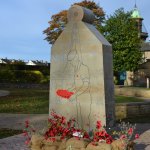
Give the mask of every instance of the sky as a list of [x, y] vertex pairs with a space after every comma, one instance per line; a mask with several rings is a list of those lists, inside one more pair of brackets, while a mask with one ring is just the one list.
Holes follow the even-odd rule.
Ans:
[[[82, 0], [0, 0], [0, 58], [16, 59], [20, 59], [25, 61], [32, 60], [42, 60], [50, 62], [50, 52], [51, 46], [45, 39], [44, 41], [45, 36], [42, 31], [49, 26], [47, 21], [50, 21], [52, 15], [57, 13], [62, 10], [69, 9], [72, 3], [79, 2]], [[135, 0], [93, 0], [101, 6], [106, 14], [107, 15], [113, 14], [116, 9], [123, 7], [125, 11], [129, 11], [134, 8]], [[150, 36], [150, 21], [149, 17], [150, 11], [150, 0], [136, 0], [137, 6], [140, 11], [141, 15], [144, 19], [144, 23], [147, 30]]]

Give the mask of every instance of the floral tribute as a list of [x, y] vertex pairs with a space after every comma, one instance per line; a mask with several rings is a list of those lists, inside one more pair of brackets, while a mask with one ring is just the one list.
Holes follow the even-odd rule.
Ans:
[[[48, 120], [48, 126], [44, 133], [40, 134], [39, 133], [37, 134], [36, 130], [30, 125], [29, 121], [25, 121], [25, 128], [23, 132], [23, 134], [26, 138], [27, 139], [25, 143], [26, 144], [30, 145], [31, 149], [32, 150], [43, 150], [47, 149], [51, 150], [55, 149], [56, 150], [65, 150], [70, 149], [83, 150], [93, 150], [101, 149], [108, 150], [106, 149], [117, 150], [124, 150], [128, 149], [132, 150], [133, 144], [131, 138], [133, 138], [133, 132], [135, 128], [136, 127], [128, 123], [127, 124], [123, 123], [119, 124], [116, 130], [112, 129], [106, 129], [106, 128], [102, 126], [101, 121], [97, 121], [95, 129], [89, 132], [89, 133], [83, 129], [77, 128], [77, 123], [75, 119], [73, 118], [69, 120], [68, 120], [63, 116], [57, 114], [53, 111], [52, 113], [51, 111], [51, 116]], [[138, 134], [135, 134], [135, 139], [140, 137]]]
[[75, 92], [71, 92], [67, 90], [63, 89], [60, 89], [56, 91], [56, 94], [60, 97], [67, 99], [69, 99], [74, 93]]

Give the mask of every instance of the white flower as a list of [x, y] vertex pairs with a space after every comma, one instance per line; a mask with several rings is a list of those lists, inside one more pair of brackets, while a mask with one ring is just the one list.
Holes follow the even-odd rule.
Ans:
[[84, 136], [80, 133], [82, 132], [75, 132], [74, 131], [73, 136], [82, 138]]

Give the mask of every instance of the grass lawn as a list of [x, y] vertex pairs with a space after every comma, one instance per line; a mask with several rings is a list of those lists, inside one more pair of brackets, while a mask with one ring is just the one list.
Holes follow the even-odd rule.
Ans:
[[137, 89], [138, 89], [141, 90], [139, 89], [146, 90], [150, 90], [150, 88], [142, 87], [134, 87], [130, 86], [126, 86], [122, 88], [134, 89], [132, 88]]
[[143, 102], [143, 99], [138, 98], [134, 97], [130, 97], [120, 96], [115, 96], [115, 99], [116, 103], [122, 103], [135, 102]]
[[[49, 91], [47, 90], [29, 89], [4, 89], [10, 91], [10, 95], [4, 97], [0, 97], [0, 113], [13, 113], [30, 114], [46, 114], [48, 113], [49, 105]], [[139, 102], [143, 100], [137, 98], [120, 96], [116, 96], [115, 99], [116, 99], [116, 103], [133, 102]]]
[[19, 134], [23, 133], [22, 132], [22, 130], [15, 130], [3, 128], [1, 128], [0, 131], [0, 139], [8, 137]]
[[48, 96], [49, 98], [49, 91], [47, 90], [28, 89], [4, 89], [10, 91], [10, 95], [4, 97], [0, 97], [0, 113], [22, 113], [29, 114], [40, 113], [40, 114], [44, 113], [48, 113], [49, 105]]

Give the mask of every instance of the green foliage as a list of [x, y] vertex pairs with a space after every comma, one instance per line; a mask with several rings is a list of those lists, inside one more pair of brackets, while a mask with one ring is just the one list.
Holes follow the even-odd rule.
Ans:
[[41, 81], [40, 83], [49, 83], [50, 81], [50, 76], [44, 76], [44, 77]]
[[47, 75], [44, 76], [42, 72], [37, 70], [32, 71], [30, 70], [11, 70], [11, 69], [7, 67], [2, 69], [1, 67], [0, 74], [0, 82], [11, 83], [49, 83], [49, 76]]
[[114, 76], [114, 84], [117, 85], [119, 81], [118, 80], [116, 76]]
[[17, 82], [24, 83], [40, 83], [43, 78], [43, 74], [39, 71], [14, 71]]
[[0, 82], [4, 82], [8, 81], [13, 82], [15, 79], [14, 71], [13, 73], [9, 68], [5, 68], [4, 70], [4, 68], [0, 70]]
[[0, 64], [0, 83], [49, 83], [49, 79], [50, 69], [49, 71], [50, 67], [48, 66], [30, 66], [18, 64]]
[[144, 100], [139, 98], [134, 97], [130, 97], [122, 96], [117, 95], [116, 97], [115, 95], [115, 102], [118, 103], [124, 103], [137, 102], [144, 102]]
[[[54, 43], [60, 34], [61, 34], [65, 27], [67, 23], [67, 10], [63, 10], [56, 14], [52, 15], [51, 20], [47, 23], [49, 23], [49, 27], [43, 31], [46, 36], [45, 41], [46, 39], [49, 43], [50, 44], [54, 44]], [[95, 16], [95, 20], [93, 24], [98, 28], [100, 29], [101, 23], [103, 22], [105, 15], [105, 14], [102, 8], [97, 4], [93, 1], [89, 0], [83, 0], [83, 1], [76, 3], [72, 4], [74, 5], [78, 5], [89, 9], [94, 13], [96, 17]]]
[[13, 62], [11, 62], [11, 64], [18, 65], [25, 65], [25, 62], [22, 60], [16, 60]]
[[107, 40], [112, 44], [113, 52], [113, 59], [114, 71], [123, 71], [125, 70], [132, 71], [137, 69], [142, 60], [142, 54], [140, 51], [141, 41], [138, 35], [138, 31], [135, 20], [131, 19], [131, 13], [129, 12], [124, 12], [124, 10], [123, 9], [119, 9], [115, 11], [114, 15], [112, 15], [105, 21], [105, 25], [102, 28], [103, 33]]

